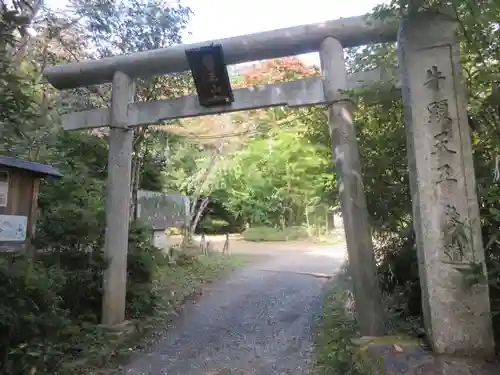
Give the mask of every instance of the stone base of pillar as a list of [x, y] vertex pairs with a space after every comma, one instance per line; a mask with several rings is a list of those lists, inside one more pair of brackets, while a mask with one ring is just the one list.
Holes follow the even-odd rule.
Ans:
[[421, 341], [405, 336], [389, 336], [385, 337], [364, 337], [353, 339], [354, 349], [352, 354], [355, 368], [360, 374], [367, 375], [447, 375], [451, 374], [458, 375], [495, 375], [499, 373], [500, 364], [471, 358], [434, 355]]
[[99, 324], [98, 326], [103, 329], [110, 334], [118, 336], [127, 335], [135, 332], [136, 330], [136, 325], [131, 321], [127, 320], [119, 324], [113, 325], [107, 325]]

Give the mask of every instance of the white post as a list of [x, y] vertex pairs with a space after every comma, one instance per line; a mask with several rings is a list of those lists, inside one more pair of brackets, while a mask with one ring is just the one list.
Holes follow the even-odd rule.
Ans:
[[134, 101], [135, 89], [135, 81], [125, 74], [119, 71], [114, 74], [112, 89], [111, 124], [109, 139], [108, 171], [106, 207], [105, 253], [109, 263], [104, 278], [104, 290], [101, 323], [106, 326], [112, 326], [123, 323], [125, 319], [128, 240], [131, 170], [131, 166], [133, 146], [133, 131], [128, 128], [129, 122], [127, 106]]
[[328, 118], [332, 142], [333, 154], [337, 172], [337, 182], [340, 194], [343, 220], [347, 244], [350, 271], [352, 275], [356, 308], [356, 312], [361, 334], [367, 336], [383, 336], [385, 332], [384, 317], [381, 294], [379, 286], [370, 228], [362, 178], [361, 165], [355, 130], [348, 99], [341, 92], [347, 88], [347, 79], [344, 60], [343, 47], [339, 41], [332, 37], [328, 37], [321, 43], [320, 56], [325, 97], [331, 103], [328, 110]]
[[472, 271], [486, 273], [469, 129], [466, 108], [465, 92], [461, 76], [460, 51], [456, 20], [443, 14], [429, 12], [414, 15], [403, 22], [398, 40], [400, 67], [402, 74], [402, 89], [404, 101], [414, 225], [416, 235], [424, 317], [424, 321], [431, 344], [436, 352], [471, 355], [493, 355], [494, 346], [488, 287], [485, 279], [469, 286], [464, 273]]

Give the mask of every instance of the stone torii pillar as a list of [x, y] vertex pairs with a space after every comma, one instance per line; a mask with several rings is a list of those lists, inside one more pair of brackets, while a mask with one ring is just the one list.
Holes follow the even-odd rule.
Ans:
[[127, 256], [130, 206], [130, 188], [133, 145], [133, 129], [129, 127], [130, 123], [128, 112], [128, 105], [134, 102], [135, 92], [135, 81], [124, 73], [117, 71], [114, 75], [112, 83], [111, 118], [109, 137], [108, 166], [108, 174], [106, 190], [106, 208], [105, 253], [108, 260], [108, 267], [104, 274], [103, 287], [103, 298], [101, 323], [105, 326], [115, 326], [124, 322], [125, 318], [127, 271]]
[[365, 336], [381, 336], [385, 334], [384, 314], [373, 248], [372, 237], [365, 197], [359, 152], [349, 98], [342, 92], [347, 89], [347, 78], [344, 59], [343, 45], [334, 37], [328, 37], [323, 40], [319, 51], [323, 78], [323, 85], [325, 97], [328, 101], [328, 122], [332, 144], [332, 152], [337, 171], [337, 183], [340, 196], [343, 220], [347, 244], [349, 267], [352, 278], [355, 298], [357, 319], [360, 326], [360, 333]]
[[[436, 352], [488, 356], [494, 354], [494, 345], [488, 288], [477, 197], [465, 95], [461, 74], [460, 53], [456, 19], [443, 14], [426, 12], [413, 14], [402, 23], [398, 38], [400, 68], [402, 75], [402, 91], [404, 100], [414, 224], [416, 234], [425, 328], [432, 347]], [[464, 272], [473, 269], [482, 273], [483, 280], [470, 287], [465, 279]]]

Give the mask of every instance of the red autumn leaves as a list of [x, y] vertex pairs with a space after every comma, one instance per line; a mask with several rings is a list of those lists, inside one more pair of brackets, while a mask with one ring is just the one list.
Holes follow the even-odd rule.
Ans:
[[317, 75], [319, 74], [319, 69], [305, 65], [302, 61], [295, 57], [286, 57], [284, 58], [278, 58], [264, 61], [253, 65], [244, 70], [243, 75], [245, 86], [251, 86], [293, 81], [304, 78]]

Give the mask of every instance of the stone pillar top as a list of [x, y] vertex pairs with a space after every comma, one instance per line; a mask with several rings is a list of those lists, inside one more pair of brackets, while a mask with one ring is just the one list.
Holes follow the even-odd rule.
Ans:
[[446, 9], [442, 12], [421, 12], [412, 14], [406, 17], [400, 25], [400, 29], [398, 35], [398, 43], [401, 44], [403, 42], [402, 37], [407, 40], [409, 44], [408, 48], [416, 48], [420, 49], [432, 47], [444, 43], [448, 43], [453, 40], [457, 40], [458, 22]]

